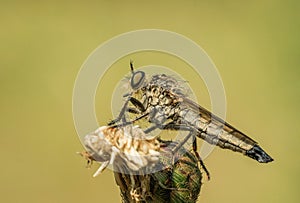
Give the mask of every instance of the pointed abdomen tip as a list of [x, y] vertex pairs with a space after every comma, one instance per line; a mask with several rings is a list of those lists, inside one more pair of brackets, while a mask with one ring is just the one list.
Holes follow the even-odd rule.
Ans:
[[254, 147], [246, 152], [246, 155], [251, 158], [256, 160], [261, 163], [265, 163], [272, 162], [274, 159], [267, 154], [260, 146], [256, 145], [254, 145]]

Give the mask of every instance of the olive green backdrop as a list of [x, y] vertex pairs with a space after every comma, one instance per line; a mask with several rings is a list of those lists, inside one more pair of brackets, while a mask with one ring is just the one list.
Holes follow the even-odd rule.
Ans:
[[[111, 171], [107, 170], [99, 177], [91, 178], [96, 166], [89, 170], [85, 168], [85, 161], [74, 152], [83, 150], [75, 130], [72, 118], [72, 92], [77, 73], [87, 56], [100, 44], [119, 34], [133, 30], [149, 28], [170, 30], [189, 37], [204, 48], [217, 66], [225, 85], [227, 100], [227, 121], [255, 139], [276, 161], [265, 166], [233, 152], [216, 149], [205, 161], [213, 180], [204, 182], [199, 202], [299, 202], [299, 176], [300, 166], [299, 155], [300, 151], [299, 142], [300, 85], [299, 78], [300, 71], [299, 53], [300, 5], [298, 1], [162, 1], [100, 1], [2, 1], [0, 3], [0, 124], [1, 128], [0, 149], [0, 202], [74, 202], [120, 202], [119, 193]], [[155, 53], [140, 53], [133, 56], [137, 66], [152, 64], [160, 64], [179, 69], [186, 64], [176, 58]], [[99, 125], [104, 125], [111, 117], [109, 97], [101, 96], [111, 94], [111, 88], [97, 91], [96, 106]], [[198, 99], [200, 103], [209, 108], [209, 96], [199, 81]], [[128, 69], [129, 56], [118, 61], [114, 66]], [[189, 79], [196, 92], [198, 80]]]

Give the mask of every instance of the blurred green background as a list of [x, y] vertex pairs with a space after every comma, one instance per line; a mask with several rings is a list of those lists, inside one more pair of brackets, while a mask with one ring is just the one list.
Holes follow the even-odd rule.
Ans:
[[[45, 1], [1, 1], [0, 3], [0, 84], [1, 98], [0, 103], [1, 115], [0, 119], [1, 133], [0, 147], [1, 151], [0, 202], [120, 202], [119, 193], [111, 171], [107, 170], [99, 177], [91, 178], [96, 166], [89, 170], [85, 168], [85, 161], [74, 153], [83, 149], [74, 128], [72, 117], [72, 92], [77, 73], [87, 56], [100, 44], [119, 34], [139, 29], [152, 28], [169, 30], [186, 36], [202, 46], [215, 63], [223, 80], [227, 97], [227, 120], [257, 141], [276, 161], [266, 165], [257, 163], [238, 154], [217, 148], [205, 161], [212, 175], [212, 181], [205, 181], [198, 202], [300, 202], [299, 188], [300, 184], [299, 137], [300, 127], [299, 123], [300, 103], [299, 61], [300, 1], [174, 1]], [[171, 57], [149, 53], [134, 57], [137, 66], [152, 64], [159, 64], [177, 68], [184, 63]], [[110, 109], [105, 107], [111, 104], [107, 97], [102, 97], [98, 91], [96, 107], [99, 124], [104, 125], [111, 116]], [[209, 109], [208, 93], [200, 94], [199, 102]], [[119, 61], [114, 66], [128, 68], [128, 58]], [[110, 94], [109, 88], [103, 94]]]

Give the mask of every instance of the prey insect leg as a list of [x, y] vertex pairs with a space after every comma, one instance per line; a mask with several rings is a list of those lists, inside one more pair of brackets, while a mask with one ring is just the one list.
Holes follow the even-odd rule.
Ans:
[[104, 161], [95, 173], [94, 173], [93, 177], [95, 177], [99, 175], [101, 173], [102, 173], [103, 170], [109, 165], [109, 161], [105, 161], [105, 163]]

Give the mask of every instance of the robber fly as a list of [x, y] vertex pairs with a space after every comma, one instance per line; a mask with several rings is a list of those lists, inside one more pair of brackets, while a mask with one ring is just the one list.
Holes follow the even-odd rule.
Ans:
[[126, 173], [124, 170], [127, 170], [127, 173], [141, 170], [147, 167], [153, 166], [159, 161], [160, 151], [160, 145], [158, 140], [154, 137], [150, 138], [145, 135], [144, 131], [137, 126], [128, 125], [124, 127], [114, 127], [104, 126], [100, 127], [95, 131], [85, 136], [84, 140], [84, 144], [87, 151], [80, 154], [88, 160], [88, 164], [90, 164], [94, 161], [100, 162], [102, 163], [98, 170], [95, 172], [94, 177], [98, 175], [110, 164]]
[[[170, 76], [163, 74], [154, 75], [148, 79], [144, 71], [134, 70], [132, 60], [130, 63], [131, 73], [130, 84], [132, 91], [125, 95], [127, 98], [117, 118], [107, 125], [126, 125], [129, 123], [133, 123], [145, 117], [153, 126], [145, 130], [145, 134], [156, 128], [162, 129], [179, 130], [184, 130], [190, 132], [177, 147], [176, 151], [192, 136], [196, 136], [211, 144], [227, 149], [241, 153], [261, 163], [266, 163], [274, 160], [252, 139], [232, 126], [190, 99], [189, 99], [184, 90], [176, 79]], [[129, 121], [126, 120], [126, 113], [137, 114], [136, 118]], [[193, 148], [201, 164], [201, 159], [197, 152], [196, 140], [194, 139], [193, 144]], [[130, 103], [134, 107], [128, 107]]]

